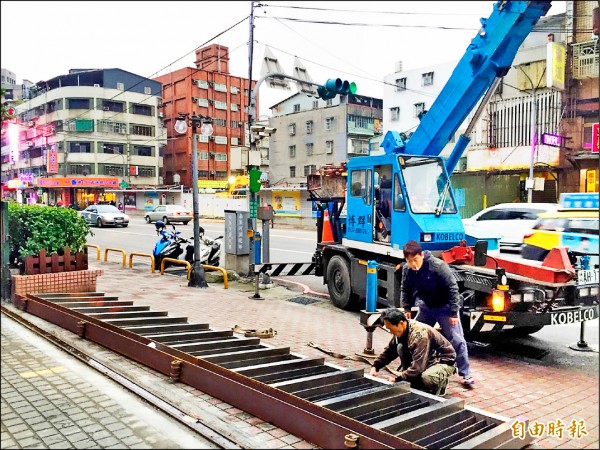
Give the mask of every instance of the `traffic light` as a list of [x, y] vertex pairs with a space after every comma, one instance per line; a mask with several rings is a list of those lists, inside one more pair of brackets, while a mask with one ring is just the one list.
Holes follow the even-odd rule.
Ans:
[[262, 173], [259, 169], [253, 168], [249, 170], [249, 188], [250, 192], [255, 193], [257, 193], [261, 188], [261, 183], [260, 178], [262, 174]]
[[326, 100], [334, 98], [337, 94], [342, 95], [346, 95], [350, 93], [355, 94], [357, 90], [357, 87], [355, 83], [340, 79], [339, 77], [335, 79], [328, 79], [324, 86], [320, 86], [317, 88], [317, 92], [320, 98]]

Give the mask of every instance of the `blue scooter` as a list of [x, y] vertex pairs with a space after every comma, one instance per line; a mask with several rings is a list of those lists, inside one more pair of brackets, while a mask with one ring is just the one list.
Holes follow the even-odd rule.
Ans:
[[[182, 243], [189, 243], [190, 241], [179, 236], [182, 232], [176, 231], [175, 226], [172, 226], [173, 230], [172, 231], [168, 231], [164, 222], [159, 220], [155, 222], [156, 233], [162, 237], [156, 243], [153, 252], [155, 270], [160, 270], [161, 264], [164, 258], [170, 258], [177, 259], [183, 252]], [[175, 264], [173, 264], [167, 261], [164, 267], [166, 268]]]

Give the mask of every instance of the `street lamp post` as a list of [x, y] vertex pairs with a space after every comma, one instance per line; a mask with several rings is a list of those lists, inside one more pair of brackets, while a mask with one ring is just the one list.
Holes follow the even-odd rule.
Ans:
[[534, 162], [537, 140], [536, 132], [537, 124], [537, 100], [536, 95], [537, 87], [529, 76], [521, 66], [518, 66], [530, 82], [532, 89], [531, 133], [531, 151], [529, 173], [528, 179], [526, 181], [526, 187], [528, 191], [528, 203], [532, 203], [533, 199], [534, 177], [533, 179], [534, 166]]
[[190, 117], [189, 113], [182, 114], [180, 113], [174, 127], [176, 132], [180, 134], [186, 134], [189, 123], [192, 129], [192, 183], [193, 205], [193, 219], [194, 259], [192, 267], [192, 271], [188, 285], [190, 287], [207, 287], [208, 285], [205, 279], [205, 272], [203, 267], [200, 262], [199, 204], [198, 199], [198, 167], [197, 144], [197, 129], [200, 124], [200, 133], [204, 136], [209, 136], [213, 134], [213, 129], [210, 118], [194, 114]]

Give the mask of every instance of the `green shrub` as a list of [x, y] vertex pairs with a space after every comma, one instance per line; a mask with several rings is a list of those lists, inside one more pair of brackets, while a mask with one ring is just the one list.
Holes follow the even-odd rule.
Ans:
[[44, 248], [48, 255], [62, 252], [65, 247], [69, 247], [73, 253], [83, 250], [87, 235], [93, 235], [87, 223], [75, 210], [68, 208], [51, 207], [36, 205], [24, 205], [10, 201], [8, 209], [9, 244], [11, 249], [11, 263], [14, 258], [24, 258], [31, 255], [38, 255], [40, 250]]

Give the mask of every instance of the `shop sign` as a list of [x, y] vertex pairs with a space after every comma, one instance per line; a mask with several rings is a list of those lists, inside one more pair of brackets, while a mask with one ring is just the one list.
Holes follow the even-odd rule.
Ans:
[[26, 188], [26, 184], [25, 184], [20, 180], [16, 178], [17, 179], [8, 180], [7, 184], [7, 188], [10, 189], [16, 190], [17, 189], [24, 189]]
[[198, 180], [198, 188], [221, 188], [226, 189], [228, 184], [228, 180]]
[[58, 173], [58, 152], [56, 146], [57, 145], [50, 145], [50, 147], [47, 151], [47, 171], [49, 174], [53, 174]]
[[79, 187], [81, 188], [86, 187], [118, 187], [118, 178], [108, 178], [86, 177], [56, 177], [54, 178], [38, 178], [38, 187]]
[[34, 175], [31, 173], [20, 173], [18, 177], [20, 181], [26, 184], [28, 183], [32, 183], [34, 179]]
[[542, 136], [542, 144], [556, 147], [560, 147], [562, 143], [563, 139], [563, 136], [553, 134], [549, 133], [543, 133]]
[[599, 123], [594, 123], [592, 126], [592, 145], [591, 152], [594, 153], [599, 153], [599, 139], [600, 141], [599, 134]]

